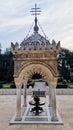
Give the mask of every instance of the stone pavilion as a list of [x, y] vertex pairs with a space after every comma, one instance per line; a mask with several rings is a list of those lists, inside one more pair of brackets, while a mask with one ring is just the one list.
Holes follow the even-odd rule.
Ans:
[[[35, 4], [35, 8], [33, 8], [34, 10], [32, 11], [35, 15], [33, 31], [33, 34], [26, 38], [19, 44], [16, 41], [15, 45], [14, 43], [11, 43], [11, 51], [14, 56], [14, 79], [17, 90], [17, 105], [16, 113], [11, 122], [12, 123], [49, 123], [62, 123], [61, 119], [60, 118], [58, 111], [57, 113], [56, 100], [56, 90], [58, 73], [57, 68], [57, 57], [60, 50], [60, 41], [59, 41], [56, 43], [53, 39], [51, 43], [46, 37], [39, 34], [39, 29], [37, 15], [39, 11]], [[44, 113], [43, 114], [36, 117], [31, 114], [30, 111], [30, 105], [28, 108], [27, 99], [27, 84], [28, 80], [30, 80], [33, 75], [37, 73], [40, 74], [41, 74], [44, 79], [48, 84], [48, 88], [49, 92], [48, 97], [49, 95], [48, 102], [48, 107], [47, 105], [44, 109]], [[21, 88], [23, 84], [23, 103], [21, 107]], [[41, 120], [40, 116], [41, 117], [43, 118]], [[33, 119], [34, 117], [34, 121]], [[40, 119], [40, 122], [39, 120]]]

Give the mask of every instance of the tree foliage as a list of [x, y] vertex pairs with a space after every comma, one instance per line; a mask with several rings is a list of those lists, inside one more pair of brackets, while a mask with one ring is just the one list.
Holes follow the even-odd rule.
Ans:
[[0, 81], [8, 81], [8, 82], [13, 80], [13, 75], [14, 71], [13, 67], [14, 69], [13, 60], [13, 55], [10, 53], [5, 54], [7, 53], [3, 54], [0, 54]]
[[61, 52], [64, 52], [65, 56], [63, 57], [61, 57], [61, 66], [58, 65], [58, 69], [60, 74], [62, 78], [68, 80], [66, 81], [71, 80], [71, 76], [70, 76], [73, 71], [73, 52], [72, 52], [67, 49], [63, 48], [62, 47]]

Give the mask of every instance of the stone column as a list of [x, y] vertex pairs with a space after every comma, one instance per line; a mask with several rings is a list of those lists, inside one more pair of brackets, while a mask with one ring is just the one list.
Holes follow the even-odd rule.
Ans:
[[17, 107], [16, 116], [15, 120], [18, 121], [22, 120], [21, 113], [21, 88], [22, 84], [20, 83], [16, 83], [17, 91]]
[[56, 110], [56, 88], [54, 83], [52, 83], [51, 86], [51, 94], [50, 92], [51, 96], [51, 114], [50, 112], [51, 116], [51, 120], [54, 121], [58, 121]]
[[26, 83], [23, 83], [23, 107], [26, 107], [27, 105], [27, 100], [26, 102], [27, 94], [27, 87]]
[[53, 106], [52, 105], [51, 102], [52, 104], [51, 97], [51, 85], [49, 83], [49, 107]]
[[52, 91], [51, 89], [52, 87], [50, 83], [49, 86], [49, 106], [48, 104], [49, 108], [50, 115], [52, 115], [52, 93], [51, 95]]

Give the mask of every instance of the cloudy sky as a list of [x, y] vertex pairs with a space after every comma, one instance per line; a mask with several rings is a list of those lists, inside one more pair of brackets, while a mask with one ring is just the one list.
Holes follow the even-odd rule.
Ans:
[[[30, 12], [31, 8], [33, 8], [35, 4], [36, 3], [38, 7], [40, 7], [42, 12], [40, 16], [38, 16], [38, 20], [44, 31], [50, 41], [53, 39], [58, 42], [60, 39], [61, 43], [61, 46], [70, 49], [72, 52], [73, 50], [73, 0], [0, 0], [0, 41], [3, 52], [6, 48], [10, 47], [11, 42], [18, 42], [18, 43], [22, 42], [24, 38], [25, 38], [28, 33], [31, 26], [34, 20], [34, 16], [32, 16]], [[41, 34], [41, 29], [40, 32]]]

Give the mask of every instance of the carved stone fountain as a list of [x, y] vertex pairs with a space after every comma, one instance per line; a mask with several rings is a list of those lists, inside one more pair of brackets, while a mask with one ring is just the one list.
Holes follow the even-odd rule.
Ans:
[[33, 106], [35, 106], [31, 109], [32, 110], [30, 111], [35, 113], [35, 115], [39, 115], [40, 113], [44, 111], [42, 107], [40, 107], [40, 106], [45, 104], [46, 103], [39, 100], [41, 99], [37, 96], [34, 96], [33, 101], [30, 101], [29, 104]]

